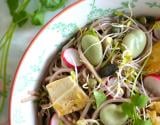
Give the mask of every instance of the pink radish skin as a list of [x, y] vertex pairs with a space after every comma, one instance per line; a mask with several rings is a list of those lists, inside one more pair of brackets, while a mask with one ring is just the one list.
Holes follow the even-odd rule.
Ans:
[[60, 120], [56, 114], [54, 114], [51, 119], [50, 124], [51, 125], [59, 125]]
[[156, 96], [160, 96], [160, 75], [155, 74], [151, 74], [147, 76], [144, 78], [144, 86], [148, 91], [152, 93]]
[[[64, 50], [61, 55], [61, 58], [62, 62], [66, 67], [71, 68], [75, 68], [75, 63], [76, 65], [76, 66], [78, 69], [81, 68], [82, 64], [80, 61], [80, 56], [79, 58], [78, 51], [76, 49], [72, 48], [67, 48], [69, 49]], [[74, 59], [74, 63], [73, 61]]]

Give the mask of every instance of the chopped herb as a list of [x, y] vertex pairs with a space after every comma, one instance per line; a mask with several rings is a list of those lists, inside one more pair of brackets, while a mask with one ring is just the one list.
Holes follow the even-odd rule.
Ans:
[[139, 108], [144, 108], [146, 105], [148, 101], [148, 97], [144, 95], [142, 95], [136, 94], [131, 97], [131, 102], [126, 102], [122, 104], [122, 109], [124, 113], [125, 114], [129, 116], [129, 119], [130, 117], [133, 121], [134, 125], [152, 125], [150, 119], [149, 120], [145, 120], [141, 119], [140, 115], [136, 110], [137, 106]]
[[32, 24], [37, 25], [42, 25], [44, 22], [44, 11], [38, 9], [38, 10], [35, 11], [32, 18]]
[[152, 125], [152, 123], [150, 119], [148, 120], [137, 119], [134, 124], [135, 125]]
[[63, 6], [64, 6], [64, 5], [67, 0], [40, 0], [42, 6], [49, 10], [52, 10], [53, 11], [58, 9]]
[[27, 16], [28, 16], [26, 11], [20, 11], [19, 13], [15, 13], [13, 17], [13, 22], [17, 23], [20, 27], [22, 26], [27, 22], [28, 18]]
[[147, 96], [143, 95], [135, 94], [137, 95], [132, 96], [131, 99], [134, 105], [140, 107], [138, 108], [142, 108], [145, 107], [148, 101], [149, 100]]
[[7, 0], [7, 4], [11, 15], [14, 15], [15, 12], [18, 7], [19, 1], [20, 0]]
[[95, 89], [94, 94], [94, 95], [96, 103], [97, 109], [105, 100], [106, 102], [107, 97], [106, 99], [106, 96], [103, 91], [96, 91]]
[[132, 118], [133, 116], [133, 114], [135, 111], [136, 110], [134, 105], [132, 103], [124, 102], [122, 105], [123, 112], [127, 115]]

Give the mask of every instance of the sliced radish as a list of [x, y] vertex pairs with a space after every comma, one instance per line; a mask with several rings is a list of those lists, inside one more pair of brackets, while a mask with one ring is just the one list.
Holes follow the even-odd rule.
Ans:
[[60, 120], [56, 114], [54, 114], [51, 119], [50, 124], [51, 125], [59, 125]]
[[81, 61], [80, 63], [80, 58], [77, 50], [73, 48], [69, 48], [65, 50], [64, 50], [61, 55], [61, 58], [63, 65], [67, 66], [69, 68], [76, 68], [74, 67], [80, 68], [82, 65]]
[[151, 74], [147, 76], [144, 78], [144, 86], [148, 91], [152, 93], [156, 96], [160, 96], [160, 75], [155, 74]]

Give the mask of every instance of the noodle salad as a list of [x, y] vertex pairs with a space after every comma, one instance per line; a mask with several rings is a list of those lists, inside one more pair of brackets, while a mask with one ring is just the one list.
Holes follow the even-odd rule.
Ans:
[[30, 92], [31, 96], [29, 99], [34, 99], [39, 108], [37, 110], [38, 114], [38, 119], [39, 125], [116, 125], [159, 125], [160, 123], [160, 67], [158, 67], [160, 60], [158, 57], [160, 53], [160, 37], [159, 22], [158, 18], [147, 16], [142, 16], [134, 17], [131, 12], [130, 15], [117, 11], [111, 16], [104, 17], [96, 20], [81, 29], [71, 38], [66, 43], [57, 54], [51, 63], [45, 74], [44, 78], [41, 83], [40, 88], [35, 92]]

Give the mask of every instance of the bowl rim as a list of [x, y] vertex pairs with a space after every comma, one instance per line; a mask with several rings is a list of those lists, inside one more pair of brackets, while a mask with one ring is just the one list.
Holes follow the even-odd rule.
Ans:
[[21, 57], [19, 61], [15, 72], [13, 76], [13, 78], [11, 84], [10, 92], [9, 96], [8, 111], [8, 121], [9, 125], [12, 125], [11, 120], [11, 111], [12, 101], [12, 97], [16, 82], [15, 84], [15, 82], [17, 78], [18, 72], [19, 74], [20, 66], [23, 65], [23, 60], [24, 62], [25, 57], [28, 53], [28, 50], [32, 47], [33, 43], [35, 43], [37, 38], [38, 38], [42, 31], [45, 30], [48, 25], [59, 17], [66, 11], [79, 4], [82, 2], [86, 1], [84, 0], [77, 0], [77, 1], [71, 4], [67, 7], [62, 10], [48, 21], [36, 34], [27, 47]]

